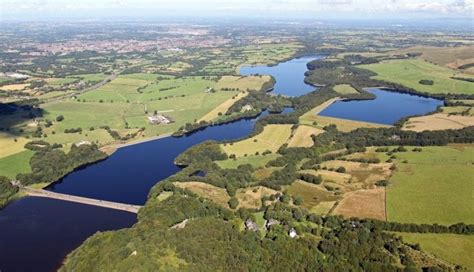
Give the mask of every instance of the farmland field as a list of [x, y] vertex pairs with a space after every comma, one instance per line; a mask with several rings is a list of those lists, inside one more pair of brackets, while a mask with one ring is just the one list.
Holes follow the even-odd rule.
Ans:
[[260, 186], [256, 186], [258, 187], [252, 187], [238, 190], [236, 196], [239, 202], [239, 208], [259, 209], [261, 207], [262, 203], [261, 198], [264, 196], [270, 196], [270, 195], [278, 193], [279, 192], [266, 187]]
[[224, 76], [216, 83], [216, 88], [220, 90], [223, 89], [230, 89], [238, 91], [238, 93], [222, 103], [198, 120], [201, 121], [212, 121], [216, 119], [221, 115], [225, 114], [230, 107], [237, 101], [248, 95], [248, 90], [259, 90], [263, 87], [264, 83], [268, 82], [272, 79], [268, 76], [254, 76], [242, 77], [228, 76]]
[[314, 135], [318, 135], [324, 132], [324, 130], [318, 128], [310, 127], [312, 126], [299, 125], [294, 134], [289, 142], [288, 146], [291, 147], [310, 147], [314, 144], [311, 136]]
[[251, 138], [247, 139], [231, 144], [221, 144], [221, 146], [228, 155], [235, 154], [237, 158], [247, 155], [252, 155], [257, 152], [262, 153], [267, 150], [269, 150], [274, 153], [286, 142], [289, 137], [291, 133], [291, 125], [267, 125], [261, 133]]
[[[113, 139], [105, 132], [97, 132], [98, 127], [107, 126], [115, 130], [121, 130], [124, 134], [133, 133], [136, 129], [144, 127], [145, 131], [140, 136], [149, 137], [172, 133], [187, 122], [191, 123], [208, 113], [235, 95], [237, 91], [226, 91], [206, 92], [206, 89], [220, 85], [213, 80], [205, 80], [198, 77], [192, 77], [177, 79], [161, 77], [159, 81], [155, 81], [157, 75], [139, 74], [131, 74], [119, 77], [111, 82], [96, 90], [88, 92], [78, 97], [77, 101], [73, 100], [50, 103], [45, 106], [46, 113], [44, 118], [53, 120], [60, 115], [64, 116], [64, 121], [55, 123], [51, 128], [44, 129], [46, 133], [57, 132], [48, 141], [53, 142], [53, 140], [60, 143], [75, 142], [82, 138], [92, 141], [97, 141], [101, 144], [109, 144]], [[145, 117], [155, 111], [172, 118], [176, 122], [169, 124], [151, 125]], [[69, 128], [79, 128], [86, 130], [93, 128], [97, 131], [74, 135], [60, 133]], [[232, 86], [231, 78], [226, 80], [226, 86]], [[248, 79], [250, 86], [255, 86], [255, 81]], [[141, 87], [141, 92], [137, 91]]]
[[457, 68], [461, 65], [474, 62], [474, 46], [447, 47], [412, 47], [400, 50], [393, 52], [397, 54], [404, 53], [421, 53], [420, 59], [421, 58], [435, 64], [441, 65], [453, 68]]
[[302, 181], [298, 180], [293, 182], [290, 186], [286, 187], [287, 192], [294, 197], [301, 197], [303, 200], [302, 207], [311, 210], [316, 208], [320, 203], [334, 201], [339, 198], [332, 193], [326, 190], [320, 186]]
[[[422, 60], [416, 59], [410, 59], [408, 60], [395, 60], [385, 61], [381, 63], [366, 65], [361, 65], [360, 67], [370, 70], [378, 74], [375, 78], [381, 80], [398, 83], [421, 92], [425, 92], [434, 94], [443, 93], [455, 93], [474, 94], [474, 84], [466, 81], [452, 79], [453, 76], [469, 78], [473, 78], [474, 76], [467, 74], [463, 74], [448, 68], [432, 64]], [[434, 85], [424, 85], [419, 83], [420, 80], [432, 80]]]
[[6, 157], [0, 158], [0, 163], [1, 175], [5, 176], [11, 179], [15, 178], [17, 174], [22, 173], [28, 173], [32, 171], [29, 164], [30, 159], [34, 152], [29, 150], [23, 151]]
[[392, 184], [387, 189], [387, 216], [389, 221], [412, 223], [435, 223], [447, 225], [462, 222], [469, 224], [474, 223], [474, 199], [472, 194], [474, 170], [474, 145], [456, 145], [444, 147], [423, 147], [423, 152], [405, 152], [397, 153], [397, 162], [407, 160], [407, 163], [397, 163], [398, 169], [390, 180]]
[[6, 133], [0, 133], [0, 158], [1, 158], [20, 152], [25, 150], [24, 146], [29, 140], [23, 137], [17, 137], [13, 135]]
[[337, 93], [344, 94], [356, 94], [359, 92], [355, 89], [351, 86], [352, 85], [346, 84], [335, 85], [334, 89]]
[[229, 159], [215, 162], [222, 168], [236, 168], [240, 165], [246, 164], [250, 164], [255, 168], [265, 167], [266, 163], [272, 160], [277, 158], [279, 155], [275, 154], [270, 154], [266, 155], [255, 155], [244, 157], [240, 157], [235, 159]]
[[419, 132], [427, 130], [436, 130], [455, 129], [459, 129], [470, 126], [474, 125], [474, 116], [451, 115], [444, 113], [436, 113], [429, 115], [423, 116], [410, 118], [407, 122], [404, 123], [403, 128], [405, 130], [410, 130], [414, 131]]
[[187, 189], [200, 196], [209, 199], [214, 202], [223, 206], [224, 207], [228, 207], [227, 203], [230, 198], [225, 189], [214, 186], [206, 183], [200, 182], [175, 182], [174, 185], [180, 188]]
[[472, 254], [474, 249], [474, 235], [440, 234], [410, 233], [396, 233], [403, 237], [404, 241], [414, 244], [416, 243], [420, 244], [421, 248], [426, 251], [449, 262], [462, 265], [471, 271], [474, 270], [474, 259]]
[[365, 218], [371, 218], [381, 220], [386, 220], [385, 211], [385, 188], [377, 188], [375, 189], [363, 190], [359, 190], [345, 194], [343, 199], [339, 203], [334, 210], [334, 214], [342, 215], [348, 218], [352, 217]]

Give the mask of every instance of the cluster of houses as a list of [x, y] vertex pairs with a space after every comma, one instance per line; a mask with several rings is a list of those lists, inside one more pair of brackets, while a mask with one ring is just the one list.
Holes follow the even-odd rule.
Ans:
[[[258, 231], [259, 229], [258, 225], [253, 221], [250, 218], [245, 221], [245, 226], [247, 230], [252, 231]], [[272, 225], [278, 225], [281, 223], [277, 220], [273, 219], [268, 219], [270, 220], [265, 220], [264, 225], [266, 230], [268, 231]], [[292, 238], [294, 238], [298, 236], [296, 230], [293, 228], [292, 228], [288, 231], [288, 235]]]

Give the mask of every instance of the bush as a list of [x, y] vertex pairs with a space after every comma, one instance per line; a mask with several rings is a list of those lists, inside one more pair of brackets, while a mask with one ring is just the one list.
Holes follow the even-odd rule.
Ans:
[[342, 167], [337, 168], [336, 171], [336, 172], [341, 173], [345, 173], [346, 171], [346, 169], [345, 168], [341, 166]]
[[56, 117], [56, 121], [59, 122], [60, 122], [64, 120], [64, 116], [62, 115], [60, 115]]
[[419, 84], [426, 85], [432, 85], [434, 84], [433, 80], [429, 80], [423, 79], [424, 80], [420, 80], [419, 83]]
[[236, 209], [239, 204], [239, 200], [238, 202], [237, 198], [233, 197], [231, 197], [228, 202], [230, 208], [232, 209]]
[[293, 202], [294, 204], [298, 206], [302, 204], [303, 203], [303, 199], [302, 198], [298, 196], [298, 197], [295, 198]]
[[388, 180], [380, 180], [376, 182], [375, 185], [383, 187], [388, 186], [389, 182]]

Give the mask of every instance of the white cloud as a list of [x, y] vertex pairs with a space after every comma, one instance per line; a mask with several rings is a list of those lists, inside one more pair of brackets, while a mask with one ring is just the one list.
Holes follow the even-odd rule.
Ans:
[[184, 12], [196, 10], [210, 14], [218, 12], [238, 13], [251, 15], [269, 12], [287, 14], [303, 12], [308, 13], [336, 14], [341, 13], [352, 13], [360, 15], [378, 13], [385, 13], [390, 16], [397, 13], [420, 13], [459, 16], [473, 15], [474, 7], [474, 0], [348, 0], [71, 0], [0, 0], [0, 12], [18, 12], [43, 10], [57, 13], [62, 10], [100, 10], [106, 13], [108, 9], [125, 11], [142, 9], [147, 10]]

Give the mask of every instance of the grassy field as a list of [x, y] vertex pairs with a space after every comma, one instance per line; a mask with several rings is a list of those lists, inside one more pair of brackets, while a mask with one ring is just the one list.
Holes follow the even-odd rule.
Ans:
[[239, 91], [236, 95], [225, 101], [201, 118], [200, 117], [199, 121], [212, 121], [218, 119], [220, 115], [225, 114], [230, 107], [236, 102], [244, 97], [248, 95], [248, 90], [260, 90], [265, 82], [269, 82], [272, 78], [269, 76], [253, 76], [243, 77], [227, 76], [223, 76], [217, 83], [216, 88], [221, 89], [229, 88], [236, 89]]
[[[192, 123], [209, 114], [217, 114], [216, 110], [225, 110], [234, 103], [228, 103], [241, 91], [223, 91], [222, 88], [230, 88], [235, 90], [260, 89], [263, 83], [271, 79], [267, 76], [244, 77], [236, 76], [212, 77], [208, 78], [196, 77], [186, 77], [177, 79], [171, 76], [165, 76], [154, 74], [139, 73], [122, 75], [98, 89], [84, 93], [75, 99], [67, 99], [41, 105], [44, 110], [43, 119], [52, 121], [52, 126], [42, 129], [48, 137], [43, 139], [51, 143], [59, 143], [68, 145], [84, 140], [104, 145], [112, 144], [116, 142], [107, 131], [99, 127], [107, 126], [123, 136], [135, 132], [140, 128], [146, 128], [134, 140], [169, 134], [177, 130], [186, 123]], [[0, 158], [15, 154], [24, 150], [23, 145], [30, 140], [23, 137], [15, 136], [11, 133], [1, 133], [0, 138]], [[32, 120], [22, 119], [24, 114], [20, 112], [0, 121], [0, 126], [24, 131], [22, 135], [30, 135], [36, 130], [36, 125]], [[150, 124], [146, 118], [156, 111], [171, 118], [175, 122], [168, 124]], [[85, 80], [96, 81], [104, 78], [103, 74], [80, 75]], [[83, 133], [64, 133], [65, 129], [81, 128]], [[56, 117], [61, 115], [65, 118], [60, 122], [56, 122]], [[67, 80], [55, 83], [61, 84], [67, 81]], [[216, 92], [209, 92], [212, 88]]]
[[345, 167], [345, 174], [351, 175], [350, 183], [363, 183], [367, 185], [375, 182], [379, 180], [388, 178], [391, 173], [390, 169], [391, 163], [384, 163], [372, 164], [356, 162], [349, 161], [335, 160], [329, 160], [331, 161], [326, 161], [321, 164], [321, 167], [325, 167], [329, 169], [336, 169], [340, 167]]
[[204, 116], [197, 121], [204, 121], [208, 122], [213, 121], [217, 119], [222, 115], [224, 115], [227, 111], [234, 103], [248, 95], [248, 91], [240, 91], [238, 94], [231, 98], [225, 101], [212, 110]]
[[[464, 81], [452, 79], [450, 77], [455, 76], [460, 77], [473, 78], [474, 76], [468, 74], [464, 74], [448, 68], [432, 64], [422, 60], [416, 59], [410, 59], [406, 60], [397, 60], [385, 61], [381, 63], [359, 66], [379, 74], [374, 78], [382, 80], [398, 83], [421, 92], [434, 93], [457, 93], [474, 94], [474, 84]], [[423, 85], [418, 82], [425, 79], [434, 81], [434, 85]]]
[[460, 46], [456, 47], [411, 47], [393, 52], [397, 54], [404, 53], [402, 54], [411, 53], [421, 53], [420, 59], [421, 58], [432, 63], [449, 67], [456, 68], [460, 66], [465, 64], [474, 62], [474, 46]]
[[[199, 77], [192, 77], [177, 79], [169, 78], [156, 81], [157, 75], [141, 74], [122, 75], [111, 82], [96, 90], [88, 92], [78, 97], [78, 101], [71, 100], [52, 103], [45, 105], [46, 114], [44, 118], [53, 120], [60, 115], [64, 115], [64, 121], [52, 124], [54, 125], [44, 131], [49, 134], [48, 141], [64, 142], [75, 142], [82, 139], [97, 141], [101, 144], [107, 144], [113, 141], [107, 132], [98, 130], [99, 126], [108, 126], [125, 134], [134, 132], [138, 128], [146, 128], [141, 137], [149, 137], [166, 134], [173, 132], [186, 123], [191, 123], [210, 112], [236, 94], [236, 91], [229, 91], [205, 92], [209, 88], [215, 88], [220, 83], [213, 80], [206, 80]], [[169, 124], [154, 125], [149, 123], [146, 117], [155, 111], [164, 114], [172, 118], [176, 122]], [[74, 135], [61, 133], [66, 129], [81, 127], [84, 133]], [[92, 127], [96, 128], [94, 132], [84, 132]], [[232, 85], [231, 80], [226, 78], [226, 84]], [[55, 136], [51, 135], [52, 131], [56, 132]], [[249, 80], [250, 87], [254, 82]], [[236, 82], [241, 77], [235, 77]], [[140, 93], [136, 90], [141, 87]]]
[[310, 147], [314, 144], [311, 136], [314, 135], [318, 135], [324, 132], [322, 129], [304, 125], [300, 125], [296, 130], [293, 135], [288, 144], [289, 147]]
[[71, 83], [77, 80], [77, 78], [69, 77], [65, 77], [67, 78], [48, 78], [44, 80], [48, 83], [47, 84], [53, 87], [61, 87], [62, 85]]
[[396, 163], [398, 169], [390, 180], [392, 184], [387, 189], [387, 216], [390, 221], [413, 223], [425, 223], [430, 224], [435, 223], [447, 225], [462, 222], [469, 224], [474, 223], [474, 199], [472, 194], [474, 170], [474, 145], [457, 145], [444, 147], [423, 147], [423, 152], [407, 152], [397, 153], [397, 162], [407, 161], [407, 163]]
[[334, 201], [339, 198], [332, 193], [326, 190], [320, 186], [302, 181], [298, 180], [289, 185], [285, 189], [288, 193], [294, 197], [301, 197], [303, 200], [302, 207], [307, 209], [311, 211], [313, 209], [318, 209], [317, 207], [320, 203]]
[[236, 168], [240, 165], [247, 164], [249, 164], [256, 168], [264, 167], [266, 164], [268, 162], [275, 159], [280, 155], [277, 154], [270, 154], [266, 155], [256, 155], [244, 157], [240, 157], [234, 160], [235, 159], [229, 159], [221, 161], [216, 161], [217, 164], [222, 168]]
[[262, 203], [261, 198], [264, 196], [270, 196], [270, 195], [278, 193], [279, 192], [266, 187], [260, 186], [256, 186], [258, 187], [252, 187], [243, 189], [239, 189], [237, 192], [236, 197], [239, 201], [239, 208], [259, 209], [261, 207]]
[[287, 43], [285, 44], [270, 44], [250, 45], [243, 48], [242, 52], [245, 57], [245, 64], [257, 65], [258, 64], [273, 64], [277, 63], [283, 59], [291, 58], [297, 50], [303, 47], [303, 46], [297, 43]]
[[374, 188], [376, 189], [363, 190], [359, 190], [348, 193], [343, 198], [339, 203], [334, 210], [334, 214], [342, 215], [348, 218], [352, 217], [365, 218], [371, 218], [381, 220], [386, 220], [385, 209], [385, 188]]
[[20, 91], [24, 89], [30, 85], [29, 83], [20, 83], [18, 84], [12, 84], [1, 86], [0, 89], [6, 91]]
[[24, 146], [29, 140], [23, 137], [17, 137], [14, 135], [7, 133], [0, 132], [0, 158], [6, 157], [17, 153], [25, 150]]
[[286, 142], [289, 137], [291, 133], [291, 125], [267, 125], [261, 133], [251, 138], [231, 144], [221, 144], [222, 149], [229, 155], [234, 153], [237, 157], [241, 157], [246, 155], [252, 155], [257, 152], [262, 153], [267, 150], [269, 150], [274, 153]]
[[442, 107], [441, 109], [443, 113], [450, 114], [460, 114], [467, 111], [468, 112], [467, 116], [474, 116], [474, 112], [473, 107], [463, 106], [454, 106], [452, 107]]
[[[181, 188], [190, 190], [196, 194], [202, 197], [209, 199], [214, 202], [224, 207], [229, 208], [228, 202], [230, 198], [225, 189], [201, 182], [175, 182], [174, 185]], [[257, 209], [261, 207], [261, 199], [263, 196], [267, 196], [278, 193], [277, 191], [261, 186], [255, 186], [257, 187], [252, 187], [240, 189], [237, 190], [236, 197], [239, 202], [238, 208], [242, 208]]]
[[339, 84], [334, 87], [334, 91], [335, 91], [340, 94], [355, 94], [360, 93], [350, 85], [348, 84]]
[[225, 189], [214, 186], [206, 183], [200, 182], [175, 182], [174, 185], [180, 188], [187, 189], [191, 190], [194, 193], [202, 197], [209, 199], [214, 202], [224, 207], [228, 207], [228, 202], [230, 198]]
[[240, 47], [235, 47], [225, 50], [217, 48], [213, 48], [199, 54], [190, 54], [186, 56], [186, 58], [193, 59], [200, 59], [204, 56], [208, 58], [208, 64], [200, 70], [205, 74], [217, 74], [217, 75], [238, 73], [239, 67], [242, 65], [261, 65], [276, 64], [283, 60], [293, 57], [297, 51], [303, 47], [300, 43], [281, 43], [277, 44], [273, 43], [266, 43], [263, 41], [259, 44], [257, 44]]
[[29, 150], [24, 151], [20, 152], [6, 157], [0, 158], [0, 176], [5, 176], [11, 179], [15, 178], [17, 174], [22, 173], [28, 173], [32, 171], [29, 164], [30, 159], [34, 152]]
[[455, 264], [459, 264], [465, 267], [470, 271], [474, 271], [474, 260], [473, 256], [474, 248], [474, 235], [440, 234], [432, 234], [410, 233], [396, 233], [403, 237], [404, 241], [414, 244], [418, 243], [423, 250], [447, 261]]
[[474, 126], [474, 116], [451, 115], [447, 113], [436, 113], [429, 115], [423, 116], [410, 118], [407, 122], [405, 122], [402, 129], [406, 130], [410, 130], [414, 131], [419, 132], [427, 130], [438, 130], [455, 129], [459, 129], [470, 126]]

